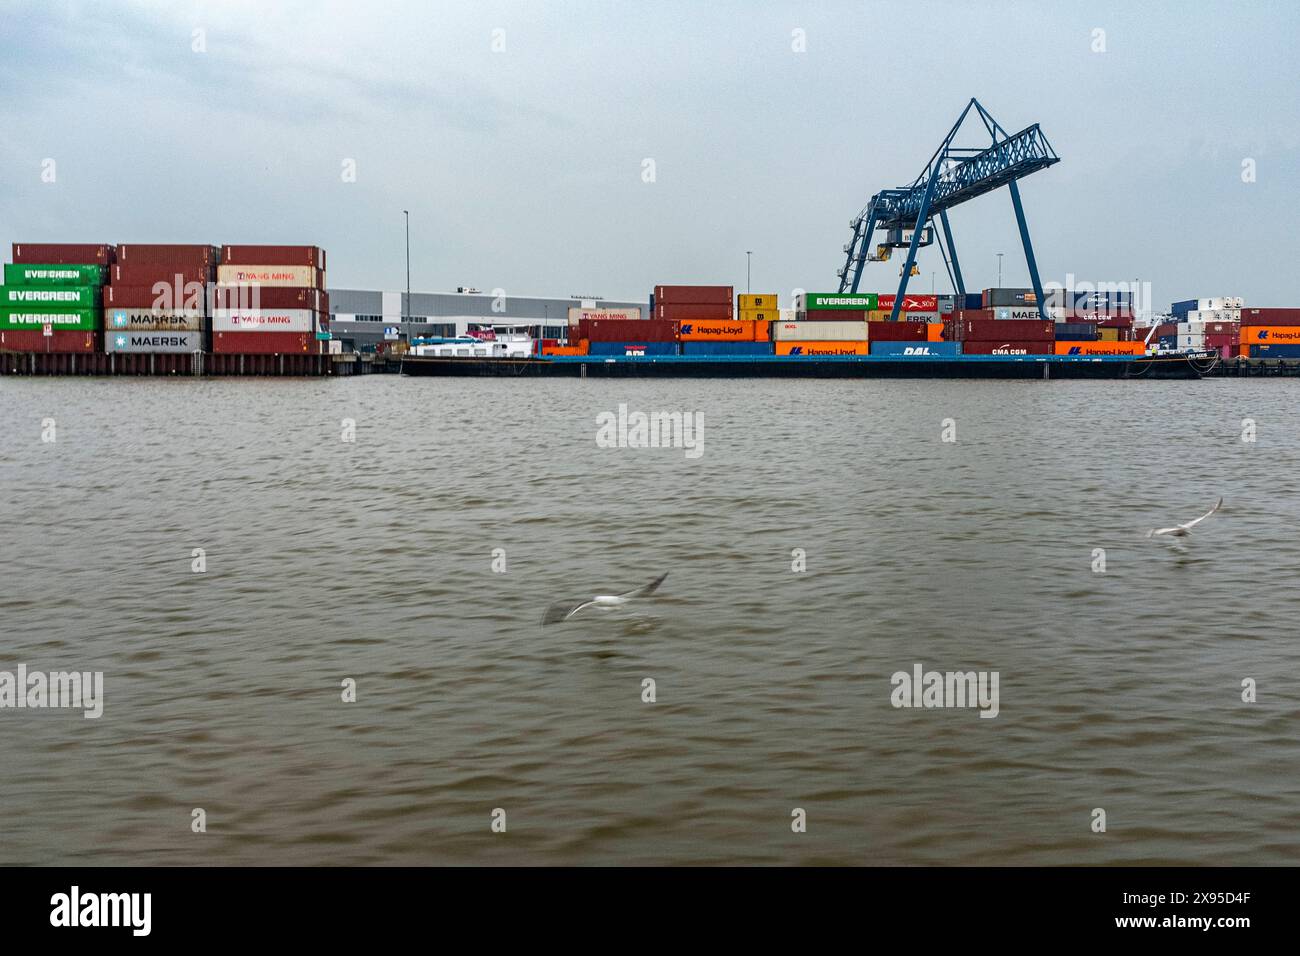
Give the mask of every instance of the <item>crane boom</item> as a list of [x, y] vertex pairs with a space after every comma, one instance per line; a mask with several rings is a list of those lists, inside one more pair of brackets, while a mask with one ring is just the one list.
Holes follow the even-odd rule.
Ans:
[[[851, 222], [853, 237], [845, 246], [846, 264], [839, 272], [841, 292], [857, 292], [866, 260], [873, 259], [870, 242], [876, 228], [895, 231], [891, 236], [900, 236], [901, 230], [910, 229], [912, 233], [891, 319], [896, 321], [925, 228], [939, 215], [946, 259], [951, 260], [958, 294], [965, 294], [947, 215], [949, 209], [1006, 185], [1010, 190], [1027, 262], [1037, 296], [1040, 315], [1046, 318], [1040, 281], [1016, 180], [1060, 162], [1037, 123], [1009, 135], [973, 97], [918, 177], [909, 186], [880, 190]], [[973, 107], [993, 142], [989, 146], [959, 147], [953, 144]], [[890, 242], [901, 247], [902, 242]]]

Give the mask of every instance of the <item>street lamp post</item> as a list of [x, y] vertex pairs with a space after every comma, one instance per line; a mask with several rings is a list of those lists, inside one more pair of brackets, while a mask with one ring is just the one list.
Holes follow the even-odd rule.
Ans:
[[1003, 253], [997, 253], [998, 263], [998, 278], [997, 287], [1002, 288], [1002, 265]]
[[403, 312], [403, 320], [404, 324], [409, 324], [410, 314], [410, 250], [409, 227], [409, 210], [403, 210], [405, 219], [406, 245], [406, 291], [405, 306]]
[[749, 294], [751, 290], [750, 286], [752, 250], [746, 252], [747, 258], [747, 278], [746, 293]]

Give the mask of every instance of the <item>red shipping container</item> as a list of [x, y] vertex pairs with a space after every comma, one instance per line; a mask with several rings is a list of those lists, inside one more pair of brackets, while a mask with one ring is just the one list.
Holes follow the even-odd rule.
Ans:
[[734, 319], [734, 306], [729, 303], [723, 304], [689, 303], [660, 305], [657, 300], [655, 319], [662, 321], [692, 321], [707, 320], [728, 321]]
[[[937, 295], [920, 295], [906, 294], [900, 312], [914, 311], [921, 312], [937, 312], [939, 307]], [[892, 310], [896, 297], [896, 293], [880, 293], [878, 297], [878, 310]]]
[[599, 342], [668, 342], [677, 341], [679, 336], [678, 324], [674, 321], [642, 320], [584, 319], [578, 323], [579, 334], [576, 338]]
[[201, 268], [213, 266], [218, 262], [219, 252], [216, 247], [204, 245], [169, 244], [122, 244], [117, 247], [117, 263], [124, 265], [150, 265], [171, 268], [181, 268], [190, 267]]
[[12, 261], [17, 264], [91, 264], [110, 265], [114, 260], [115, 247], [108, 244], [34, 243], [12, 243]]
[[1118, 317], [1114, 316], [1108, 317], [1102, 317], [1097, 320], [1097, 326], [1105, 328], [1117, 328], [1124, 329], [1133, 327], [1133, 319], [1131, 315], [1127, 317]]
[[1277, 326], [1300, 325], [1300, 308], [1272, 308], [1248, 309], [1242, 308], [1241, 313], [1241, 325], [1250, 326]]
[[952, 316], [952, 321], [968, 320], [992, 320], [996, 317], [993, 309], [966, 309], [964, 310], [956, 310]]
[[307, 288], [260, 286], [214, 286], [212, 306], [219, 309], [235, 308], [296, 309], [308, 309], [328, 313], [328, 296], [319, 289]]
[[249, 266], [260, 265], [293, 265], [312, 266], [321, 270], [325, 270], [325, 259], [324, 252], [320, 247], [314, 246], [244, 245], [223, 245], [221, 251], [221, 264]]
[[157, 307], [167, 309], [205, 309], [207, 300], [207, 286], [199, 289], [182, 285], [178, 291], [174, 283], [168, 281], [166, 291], [156, 291], [152, 285], [128, 286], [111, 285], [103, 287], [103, 306], [108, 307], [140, 309]]
[[1235, 333], [1206, 333], [1204, 338], [1206, 346], [1213, 349], [1219, 349], [1226, 346], [1238, 346], [1240, 342], [1239, 334]]
[[234, 354], [300, 354], [314, 351], [316, 344], [313, 333], [251, 331], [231, 332], [214, 332], [212, 336], [212, 349], [213, 353]]
[[1160, 337], [1172, 335], [1176, 335], [1178, 331], [1177, 323], [1163, 323], [1157, 326], [1153, 339]]
[[796, 321], [868, 321], [869, 313], [865, 310], [847, 310], [830, 309], [824, 310], [800, 311], [796, 313]]
[[183, 285], [193, 282], [205, 283], [214, 279], [215, 269], [213, 264], [183, 263], [170, 267], [138, 262], [134, 262], [130, 265], [118, 264], [109, 267], [108, 278], [109, 284], [127, 286], [151, 286], [155, 283], [161, 281], [174, 285], [178, 280]]
[[961, 319], [954, 323], [956, 340], [964, 342], [980, 342], [1016, 340], [1053, 343], [1055, 336], [1055, 323], [1051, 320], [1029, 320]]
[[[1012, 340], [1003, 339], [986, 341], [964, 341], [961, 346], [962, 355], [1049, 355], [1055, 353], [1055, 343], [1050, 340]], [[998, 324], [1009, 324], [1012, 319]]]
[[867, 341], [912, 341], [923, 342], [927, 340], [927, 323], [906, 321], [873, 321], [868, 324]]
[[[728, 286], [670, 286], [660, 285], [655, 287], [655, 307], [666, 304], [734, 304], [734, 287]], [[692, 318], [715, 318], [718, 316], [700, 316]]]
[[93, 353], [102, 351], [101, 342], [101, 333], [97, 331], [65, 330], [52, 330], [52, 335], [45, 336], [42, 328], [15, 330], [0, 330], [0, 349], [24, 352], [73, 353]]

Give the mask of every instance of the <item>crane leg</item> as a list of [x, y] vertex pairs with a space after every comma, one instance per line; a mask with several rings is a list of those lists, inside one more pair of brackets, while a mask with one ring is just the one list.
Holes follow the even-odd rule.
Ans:
[[856, 261], [850, 293], [857, 294], [866, 259], [868, 254], [876, 220], [874, 211], [868, 219], [867, 226], [862, 241], [859, 252], [860, 257]]
[[954, 275], [956, 292], [960, 297], [965, 295], [964, 283], [962, 278], [946, 210], [940, 211], [940, 219], [943, 229], [944, 237], [951, 261]]
[[1048, 320], [1041, 282], [1033, 250], [1017, 184], [1013, 178], [1009, 184], [1015, 212], [1033, 288], [1040, 317], [1044, 320]]
[[916, 221], [913, 237], [909, 246], [907, 259], [904, 265], [900, 283], [891, 314], [890, 321], [898, 321], [899, 315], [912, 269], [915, 263], [916, 255], [924, 224], [929, 221], [929, 212], [938, 179], [939, 165], [936, 163], [925, 192]]

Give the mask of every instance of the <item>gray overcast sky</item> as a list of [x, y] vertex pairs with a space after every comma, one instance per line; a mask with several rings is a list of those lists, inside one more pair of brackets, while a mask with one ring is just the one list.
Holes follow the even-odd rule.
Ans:
[[[878, 189], [910, 183], [972, 95], [1010, 131], [1038, 121], [1063, 162], [1021, 184], [1043, 279], [1150, 280], [1157, 305], [1185, 297], [1239, 293], [1254, 305], [1300, 305], [1292, 274], [1300, 209], [1300, 81], [1295, 64], [1300, 8], [1295, 2], [1048, 3], [630, 2], [220, 2], [209, 3], [0, 2], [0, 171], [0, 242], [39, 241], [318, 243], [328, 249], [330, 286], [400, 288], [405, 284], [402, 208], [412, 210], [412, 288], [441, 291], [463, 283], [520, 294], [594, 294], [640, 301], [657, 282], [745, 284], [745, 249], [754, 249], [754, 291], [833, 288], [851, 218]], [[1028, 282], [1009, 197], [1003, 189], [957, 209], [951, 216], [969, 287], [994, 284], [998, 251], [1005, 252], [1004, 285]], [[863, 289], [896, 288], [898, 260], [868, 267]], [[942, 261], [927, 249], [914, 290], [927, 290]], [[1255, 159], [1257, 182], [1242, 182], [1244, 158]], [[45, 159], [56, 160], [56, 182], [40, 179]], [[642, 182], [642, 160], [656, 163], [656, 182]], [[791, 49], [794, 29], [806, 34], [806, 53]], [[343, 182], [344, 160], [356, 161], [356, 182]], [[205, 30], [206, 52], [193, 52], [195, 29]], [[1105, 30], [1105, 52], [1093, 52], [1096, 29]]]

